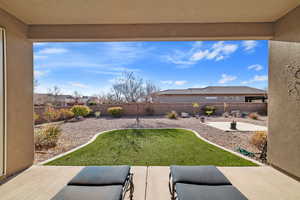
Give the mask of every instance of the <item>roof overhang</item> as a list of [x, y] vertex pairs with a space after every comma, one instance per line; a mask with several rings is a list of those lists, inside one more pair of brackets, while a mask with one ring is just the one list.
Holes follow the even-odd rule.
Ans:
[[0, 7], [7, 12], [21, 21], [28, 26], [28, 38], [34, 41], [106, 41], [129, 40], [221, 40], [254, 39], [272, 39], [274, 35], [274, 22], [286, 14], [293, 9], [300, 5], [300, 0], [250, 0], [246, 1], [236, 0], [228, 0], [224, 1], [216, 0], [191, 0], [187, 1], [177, 0], [132, 0], [128, 1], [120, 0], [54, 0], [50, 1], [32, 0], [21, 1], [19, 0], [0, 0]]
[[130, 0], [126, 1], [122, 0], [31, 0], [22, 1], [18, 0], [0, 0], [0, 7], [4, 9], [25, 23], [30, 25], [55, 24], [128, 24], [187, 23], [226, 23], [249, 22], [274, 22], [300, 4], [299, 0], [225, 0], [190, 0], [186, 1], [178, 0]]

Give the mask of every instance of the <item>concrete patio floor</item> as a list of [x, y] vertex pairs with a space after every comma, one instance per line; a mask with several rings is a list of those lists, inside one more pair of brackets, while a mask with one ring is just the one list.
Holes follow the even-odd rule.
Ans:
[[[291, 200], [300, 199], [300, 183], [289, 177], [270, 167], [265, 166], [261, 167], [218, 167], [242, 193], [251, 200], [265, 200], [272, 199]], [[82, 169], [82, 167], [74, 166], [33, 166], [6, 183], [0, 186], [0, 200], [46, 200], [50, 199], [77, 173]], [[134, 198], [136, 200], [169, 200], [168, 181], [169, 167], [149, 167], [137, 166], [132, 168], [132, 172], [134, 173], [134, 183], [135, 187]]]

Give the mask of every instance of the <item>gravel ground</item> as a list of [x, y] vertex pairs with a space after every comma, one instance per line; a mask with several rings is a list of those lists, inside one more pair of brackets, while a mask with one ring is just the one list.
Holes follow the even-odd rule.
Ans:
[[[87, 142], [97, 133], [107, 130], [121, 128], [132, 128], [136, 127], [135, 118], [125, 117], [118, 119], [106, 117], [98, 119], [92, 118], [88, 118], [78, 122], [61, 123], [62, 134], [56, 147], [48, 150], [36, 152], [35, 155], [35, 163], [43, 161], [74, 148]], [[224, 132], [218, 129], [200, 123], [200, 120], [195, 118], [181, 118], [177, 120], [173, 120], [162, 117], [142, 117], [140, 121], [140, 128], [186, 128], [195, 130], [198, 134], [212, 142], [234, 151], [238, 146], [253, 152], [257, 152], [257, 149], [252, 145], [249, 142], [252, 132]], [[236, 121], [252, 123], [253, 124], [266, 126], [267, 122], [267, 117], [260, 117], [259, 120], [237, 118]], [[211, 117], [206, 119], [208, 121], [230, 121], [230, 119], [221, 117]]]

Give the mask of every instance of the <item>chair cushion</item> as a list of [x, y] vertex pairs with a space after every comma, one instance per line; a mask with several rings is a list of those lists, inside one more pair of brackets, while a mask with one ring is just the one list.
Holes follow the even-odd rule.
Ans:
[[176, 191], [178, 199], [179, 200], [247, 200], [247, 198], [238, 190], [233, 186], [231, 185], [207, 186], [209, 185], [199, 185], [189, 184], [177, 183], [176, 186]]
[[51, 200], [119, 200], [121, 199], [122, 191], [122, 186], [120, 185], [114, 185], [112, 186], [68, 186], [64, 187], [61, 191], [54, 196]]
[[130, 170], [130, 166], [88, 166], [90, 167], [86, 167], [79, 172], [68, 184], [69, 185], [95, 186], [114, 185], [124, 185], [126, 179], [129, 174]]
[[214, 166], [171, 166], [170, 169], [172, 177], [172, 181], [174, 184], [177, 183], [186, 183], [204, 185], [231, 185], [230, 181], [224, 176], [222, 172], [221, 172]]

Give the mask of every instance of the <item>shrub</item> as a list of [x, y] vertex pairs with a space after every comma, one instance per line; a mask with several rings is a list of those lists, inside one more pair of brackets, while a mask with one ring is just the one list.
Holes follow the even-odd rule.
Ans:
[[247, 116], [250, 116], [248, 117], [254, 120], [258, 120], [259, 119], [259, 115], [255, 112], [251, 113]]
[[34, 112], [33, 119], [34, 117], [34, 123], [36, 123], [40, 118], [40, 116]]
[[265, 131], [256, 131], [252, 137], [251, 138], [251, 143], [257, 147], [258, 149], [262, 151], [264, 146], [267, 141], [267, 132]]
[[107, 111], [111, 116], [116, 117], [121, 117], [123, 113], [123, 108], [121, 107], [111, 107], [107, 109]]
[[145, 110], [146, 114], [149, 115], [154, 115], [155, 112], [153, 108], [151, 107], [146, 107]]
[[199, 104], [195, 102], [195, 103], [192, 104], [193, 108], [193, 112], [194, 116], [198, 115], [200, 111], [200, 104]]
[[35, 148], [38, 150], [44, 149], [48, 149], [56, 146], [60, 135], [61, 133], [61, 129], [57, 126], [45, 126], [44, 128], [38, 129], [34, 131], [34, 136]]
[[213, 106], [205, 106], [204, 108], [204, 112], [209, 116], [214, 114], [216, 110], [217, 109]]
[[89, 107], [82, 105], [74, 105], [71, 109], [71, 110], [74, 114], [74, 115], [76, 118], [88, 116], [91, 111]]
[[61, 119], [66, 120], [71, 118], [74, 117], [74, 114], [71, 110], [67, 109], [61, 109], [59, 110]]
[[94, 114], [94, 115], [96, 118], [100, 118], [101, 112], [100, 111], [96, 111]]
[[50, 122], [59, 120], [60, 116], [60, 112], [56, 110], [51, 106], [47, 106], [43, 114], [44, 118], [47, 122]]
[[168, 113], [167, 113], [166, 117], [167, 115], [167, 118], [172, 119], [178, 119], [178, 115], [176, 111], [172, 111]]

